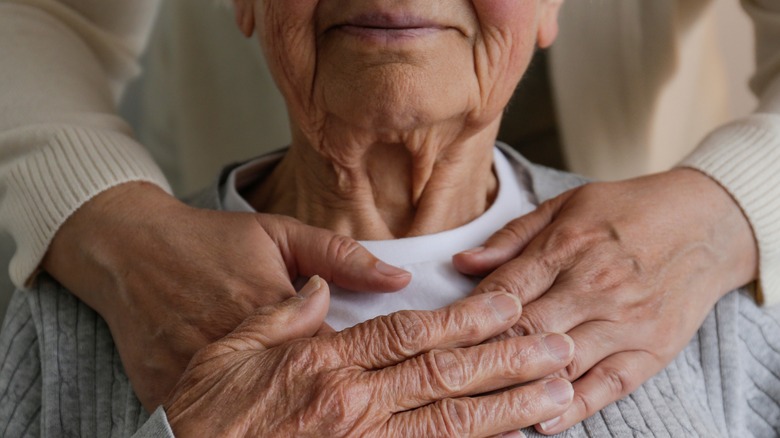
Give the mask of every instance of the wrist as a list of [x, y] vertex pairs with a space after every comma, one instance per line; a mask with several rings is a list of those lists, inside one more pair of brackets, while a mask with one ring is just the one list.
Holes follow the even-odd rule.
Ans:
[[757, 241], [749, 220], [740, 206], [730, 193], [714, 179], [696, 169], [690, 168], [677, 168], [668, 172], [679, 178], [678, 186], [687, 190], [692, 198], [691, 209], [702, 223], [700, 224], [709, 235], [710, 240], [721, 255], [719, 264], [725, 268], [722, 273], [724, 277], [721, 282], [724, 293], [752, 282], [758, 278], [758, 265], [759, 255]]
[[109, 321], [111, 306], [117, 304], [117, 294], [122, 291], [117, 287], [117, 277], [128, 273], [120, 261], [130, 249], [132, 241], [141, 237], [145, 229], [149, 229], [163, 210], [184, 205], [159, 187], [145, 182], [131, 182], [116, 186], [102, 192], [84, 204], [66, 220], [56, 233], [41, 264], [41, 268]]

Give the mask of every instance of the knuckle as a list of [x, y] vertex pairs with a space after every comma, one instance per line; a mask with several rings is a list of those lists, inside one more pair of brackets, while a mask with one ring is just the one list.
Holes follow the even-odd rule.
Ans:
[[632, 388], [632, 380], [627, 370], [611, 367], [601, 370], [601, 380], [608, 390], [608, 394], [612, 395], [616, 399], [624, 396], [630, 392]]
[[405, 356], [413, 355], [420, 351], [425, 345], [430, 333], [429, 327], [425, 320], [417, 313], [410, 311], [400, 311], [381, 318], [387, 327], [387, 332], [391, 339], [391, 345], [398, 349], [401, 354]]
[[[456, 304], [456, 306], [437, 311], [436, 314], [441, 315], [442, 322], [448, 333], [456, 333], [459, 345], [474, 345], [484, 339], [484, 320], [480, 315], [473, 312], [473, 308], [470, 308], [463, 303]], [[433, 328], [433, 325], [428, 326]]]
[[500, 275], [496, 275], [492, 280], [488, 286], [488, 290], [495, 292], [504, 292], [516, 295], [522, 298], [525, 291], [529, 290], [530, 284], [530, 280], [524, 276], [512, 275], [512, 272], [504, 272]]
[[642, 260], [637, 256], [610, 242], [595, 245], [593, 252], [590, 257], [590, 265], [585, 281], [591, 290], [601, 291], [615, 289], [627, 283], [644, 282]]
[[544, 326], [544, 318], [539, 315], [534, 313], [526, 312], [521, 317], [515, 325], [514, 330], [525, 335], [532, 335], [544, 333], [547, 331]]
[[544, 244], [543, 252], [549, 256], [541, 258], [543, 262], [550, 263], [562, 256], [568, 256], [577, 253], [582, 247], [587, 245], [589, 239], [581, 229], [571, 225], [565, 224], [557, 227]]
[[578, 418], [581, 419], [587, 418], [594, 414], [600, 410], [597, 403], [592, 398], [590, 394], [575, 391], [573, 398], [572, 404], [578, 408], [579, 413]]
[[466, 361], [452, 350], [440, 350], [429, 352], [421, 356], [424, 365], [432, 379], [432, 383], [436, 388], [437, 392], [443, 391], [450, 394], [460, 391], [468, 384], [472, 373]]
[[283, 234], [288, 229], [301, 223], [297, 220], [290, 217], [272, 214], [261, 213], [253, 216], [257, 224], [259, 224], [262, 229], [272, 235]]
[[525, 221], [522, 219], [516, 219], [510, 222], [494, 234], [498, 238], [503, 241], [518, 242], [522, 242], [526, 240], [530, 233]]
[[582, 360], [576, 353], [574, 359], [564, 368], [558, 373], [559, 376], [571, 382], [580, 377], [583, 367]]
[[466, 399], [444, 399], [439, 404], [442, 425], [439, 436], [471, 436], [473, 428], [472, 407]]
[[617, 288], [625, 281], [625, 277], [619, 268], [614, 266], [610, 267], [600, 266], [593, 269], [594, 270], [584, 282], [587, 286], [588, 290], [597, 292], [613, 290]]
[[349, 237], [341, 235], [335, 235], [330, 240], [328, 244], [327, 253], [329, 257], [329, 260], [333, 260], [336, 263], [344, 263], [354, 254], [360, 250], [360, 245], [353, 239]]

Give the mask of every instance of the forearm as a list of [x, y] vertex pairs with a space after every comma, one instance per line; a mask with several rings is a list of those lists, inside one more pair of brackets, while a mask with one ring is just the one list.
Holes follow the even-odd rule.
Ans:
[[693, 153], [683, 161], [681, 165], [698, 169], [712, 178], [728, 191], [740, 207], [750, 223], [759, 249], [759, 300], [768, 304], [780, 303], [780, 229], [776, 224], [780, 223], [780, 46], [776, 45], [780, 38], [780, 4], [770, 0], [744, 0], [743, 4], [753, 19], [757, 30], [757, 70], [751, 85], [760, 98], [761, 104], [755, 113], [735, 121], [718, 129], [703, 141]]
[[69, 1], [17, 1], [0, 1], [0, 59], [0, 83], [7, 84], [0, 99], [0, 187], [5, 193], [0, 212], [0, 226], [11, 234], [18, 247], [11, 266], [12, 279], [19, 287], [28, 280], [39, 264], [55, 233], [68, 217], [85, 202], [106, 189], [128, 181], [148, 181], [167, 188], [165, 180], [145, 150], [133, 140], [129, 128], [116, 113], [117, 101], [126, 84], [138, 72], [137, 59], [143, 49], [156, 11], [157, 0], [126, 2]]

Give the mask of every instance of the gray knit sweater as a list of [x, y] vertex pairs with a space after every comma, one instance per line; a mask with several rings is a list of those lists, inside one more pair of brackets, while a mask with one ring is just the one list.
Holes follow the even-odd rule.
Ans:
[[[97, 314], [50, 278], [42, 276], [33, 290], [15, 292], [0, 335], [0, 437], [45, 436], [107, 437], [111, 436], [172, 437], [164, 412], [161, 408], [150, 417], [141, 407], [132, 390], [106, 324]], [[561, 436], [577, 436], [772, 437], [780, 435], [780, 307], [760, 309], [746, 292], [738, 290], [721, 299], [684, 351], [665, 369], [628, 397], [609, 406]], [[509, 150], [508, 155], [529, 174], [531, 187], [540, 202], [584, 182], [578, 177], [535, 166]], [[220, 208], [217, 188], [211, 188], [195, 202], [201, 206]]]

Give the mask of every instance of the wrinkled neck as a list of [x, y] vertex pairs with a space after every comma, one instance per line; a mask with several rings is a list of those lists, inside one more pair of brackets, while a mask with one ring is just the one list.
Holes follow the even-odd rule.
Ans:
[[347, 131], [345, 135], [324, 137], [318, 142], [296, 133], [290, 150], [268, 178], [245, 196], [258, 211], [295, 217], [306, 224], [331, 230], [361, 240], [382, 240], [431, 234], [455, 228], [470, 222], [485, 212], [494, 200], [498, 189], [498, 183], [492, 169], [495, 138], [498, 127], [498, 122], [470, 136], [459, 135], [442, 135], [441, 129], [434, 133], [414, 133], [406, 136], [363, 134]]

